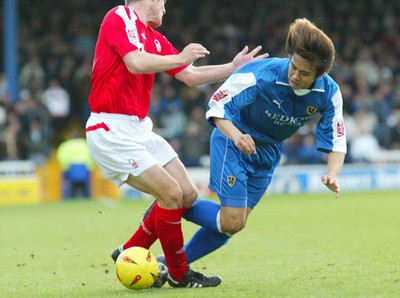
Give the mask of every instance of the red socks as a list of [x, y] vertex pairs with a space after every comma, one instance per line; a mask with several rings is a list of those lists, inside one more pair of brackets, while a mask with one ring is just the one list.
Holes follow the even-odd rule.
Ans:
[[139, 227], [135, 233], [132, 236], [123, 246], [124, 249], [135, 246], [145, 247], [143, 248], [149, 249], [150, 247], [158, 238], [156, 231], [155, 224], [156, 211], [158, 204], [157, 202], [151, 209], [144, 221], [141, 222]]
[[181, 281], [183, 276], [189, 267], [186, 261], [186, 255], [184, 249], [184, 240], [181, 228], [181, 222], [182, 208], [171, 210], [163, 209], [157, 205], [157, 216], [155, 222], [156, 230], [167, 262], [169, 273], [175, 281]]
[[159, 207], [157, 202], [151, 209], [145, 220], [141, 223], [139, 227], [129, 240], [123, 245], [124, 250], [135, 245], [149, 249], [154, 242], [159, 238], [165, 256], [168, 263], [169, 274], [177, 281], [181, 281], [183, 276], [189, 267], [186, 261], [186, 255], [184, 251], [184, 240], [181, 228], [181, 219], [182, 211], [186, 212], [189, 209], [183, 208], [169, 210]]

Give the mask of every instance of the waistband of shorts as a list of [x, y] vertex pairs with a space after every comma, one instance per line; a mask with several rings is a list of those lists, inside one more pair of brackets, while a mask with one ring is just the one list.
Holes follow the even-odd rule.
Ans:
[[128, 120], [132, 120], [137, 122], [141, 122], [145, 120], [148, 117], [142, 118], [138, 117], [138, 116], [122, 114], [110, 113], [105, 113], [103, 112], [99, 113], [91, 112], [91, 116], [98, 118], [117, 119]]

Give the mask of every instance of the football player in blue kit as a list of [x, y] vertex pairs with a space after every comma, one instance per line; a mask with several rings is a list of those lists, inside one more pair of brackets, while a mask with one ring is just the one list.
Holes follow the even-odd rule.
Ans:
[[[233, 235], [244, 228], [249, 215], [264, 195], [271, 181], [275, 169], [280, 162], [283, 141], [291, 136], [317, 114], [321, 115], [315, 130], [317, 149], [327, 153], [327, 173], [321, 177], [322, 183], [338, 197], [340, 192], [338, 176], [343, 165], [346, 152], [346, 138], [342, 112], [343, 101], [339, 87], [329, 75], [335, 59], [335, 48], [330, 38], [322, 31], [307, 19], [297, 19], [291, 24], [286, 40], [286, 48], [289, 58], [270, 58], [248, 63], [237, 70], [218, 88], [209, 101], [206, 117], [210, 124], [215, 126], [210, 141], [210, 179], [209, 188], [217, 194], [221, 205], [211, 200], [197, 199], [191, 208], [184, 211], [182, 217], [201, 226], [185, 245], [187, 264], [191, 263], [223, 246]], [[165, 264], [164, 256], [157, 256], [159, 263]], [[143, 217], [148, 214], [156, 202], [155, 200]]]
[[327, 153], [327, 173], [321, 177], [321, 182], [338, 196], [340, 192], [338, 176], [343, 165], [346, 152], [346, 139], [342, 111], [342, 96], [338, 85], [328, 74], [334, 64], [335, 48], [330, 38], [307, 19], [296, 19], [290, 26], [286, 40], [286, 49], [290, 58], [269, 58], [246, 64], [231, 75], [213, 95], [209, 102], [206, 118], [215, 128], [212, 133], [210, 145], [210, 180], [209, 187], [217, 194], [221, 204], [208, 200], [198, 199], [189, 211], [181, 215], [186, 219], [201, 226], [185, 246], [187, 262], [191, 263], [226, 244], [231, 236], [244, 228], [249, 215], [266, 192], [275, 169], [280, 161], [283, 141], [291, 136], [317, 113], [321, 116], [315, 129], [316, 149]]

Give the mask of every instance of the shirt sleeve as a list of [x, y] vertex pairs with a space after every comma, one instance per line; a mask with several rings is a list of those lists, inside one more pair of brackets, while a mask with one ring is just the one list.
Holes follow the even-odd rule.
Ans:
[[206, 114], [206, 118], [211, 125], [215, 126], [214, 122], [212, 119], [213, 117], [222, 118], [232, 121], [234, 115], [240, 111], [244, 107], [255, 101], [256, 97], [256, 78], [252, 72], [245, 73], [235, 73], [232, 75], [218, 88], [209, 101], [208, 108]]
[[104, 21], [101, 29], [104, 30], [105, 36], [107, 41], [110, 45], [119, 55], [122, 59], [128, 52], [134, 51], [143, 47], [139, 39], [138, 32], [135, 21], [128, 18], [126, 10], [123, 6], [119, 6], [115, 11], [115, 13], [112, 13], [107, 16]]
[[317, 138], [316, 145], [319, 151], [329, 152], [331, 151], [347, 153], [346, 132], [343, 117], [342, 111], [343, 107], [343, 101], [341, 93], [338, 87], [336, 91], [333, 95], [328, 101], [326, 109], [321, 112], [322, 116], [316, 127], [315, 133]]

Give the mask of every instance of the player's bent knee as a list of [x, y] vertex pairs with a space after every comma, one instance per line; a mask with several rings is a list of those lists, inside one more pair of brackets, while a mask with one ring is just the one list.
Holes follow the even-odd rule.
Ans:
[[245, 227], [246, 223], [246, 208], [240, 208], [226, 207], [222, 206], [221, 209], [220, 218], [221, 230], [226, 233], [233, 234], [234, 234], [240, 231]]
[[183, 197], [182, 190], [178, 187], [170, 187], [163, 189], [162, 193], [159, 194], [158, 199], [158, 200], [160, 207], [167, 209], [174, 209], [182, 207], [182, 203]]
[[236, 220], [234, 221], [229, 221], [225, 222], [221, 221], [221, 228], [224, 233], [228, 233], [233, 235], [233, 234], [237, 233], [243, 229], [244, 229], [246, 223], [244, 221], [240, 220]]
[[198, 197], [198, 191], [196, 188], [192, 188], [191, 190], [192, 191], [185, 194], [184, 192], [183, 197], [183, 207], [188, 208], [190, 208], [194, 203]]

